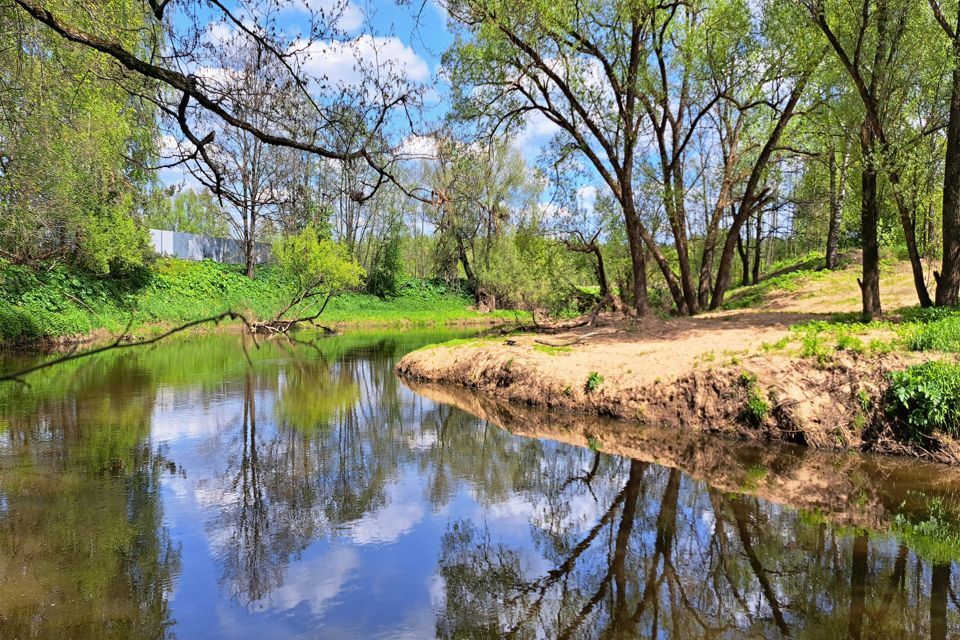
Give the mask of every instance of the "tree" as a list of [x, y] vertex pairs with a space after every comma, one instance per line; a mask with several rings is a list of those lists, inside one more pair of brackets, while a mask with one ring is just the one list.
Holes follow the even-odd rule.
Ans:
[[169, 189], [158, 189], [148, 201], [144, 215], [144, 223], [152, 228], [219, 237], [225, 236], [229, 233], [228, 224], [215, 198], [206, 190], [197, 191], [188, 188], [171, 194]]
[[458, 26], [457, 41], [444, 57], [450, 71], [460, 119], [487, 119], [494, 131], [503, 125], [516, 127], [516, 120], [535, 112], [557, 126], [570, 146], [585, 156], [619, 203], [626, 221], [632, 263], [635, 310], [643, 316], [648, 309], [643, 247], [645, 243], [668, 278], [672, 291], [678, 290], [667, 260], [641, 220], [633, 197], [643, 118], [639, 77], [644, 61], [643, 43], [651, 34], [650, 12], [640, 3], [610, 2], [583, 8], [563, 3], [456, 0], [448, 3], [448, 12]]
[[948, 39], [950, 46], [950, 91], [943, 187], [942, 218], [942, 257], [941, 270], [936, 276], [935, 304], [945, 306], [957, 306], [960, 302], [960, 7], [957, 8], [957, 19], [951, 22], [945, 13], [939, 0], [928, 0], [937, 22]]
[[[288, 304], [268, 322], [255, 324], [257, 330], [268, 332], [286, 332], [302, 323], [313, 323], [324, 311], [328, 303], [334, 296], [359, 286], [365, 276], [364, 270], [343, 245], [328, 239], [321, 239], [312, 226], [308, 226], [298, 234], [278, 238], [273, 245], [273, 256], [280, 274], [293, 284], [293, 296]], [[297, 312], [294, 318], [285, 317], [292, 312]]]
[[899, 0], [869, 0], [863, 3], [860, 10], [849, 10], [848, 5], [827, 0], [797, 0], [806, 8], [814, 23], [821, 31], [849, 77], [863, 104], [864, 118], [860, 128], [861, 174], [861, 228], [863, 236], [863, 275], [861, 283], [864, 316], [871, 318], [882, 314], [879, 293], [879, 242], [877, 230], [880, 215], [879, 176], [882, 172], [890, 183], [893, 197], [899, 214], [913, 273], [914, 283], [921, 306], [931, 306], [917, 244], [914, 218], [907, 204], [900, 181], [901, 168], [897, 163], [890, 133], [894, 125], [891, 114], [897, 90], [907, 86], [903, 78], [904, 48], [920, 42], [906, 39], [920, 32], [915, 23], [916, 4]]
[[[0, 20], [5, 26], [0, 35], [0, 183], [0, 256], [15, 262], [34, 264], [43, 259], [64, 259], [101, 274], [141, 264], [147, 249], [146, 234], [129, 214], [140, 206], [148, 175], [139, 166], [153, 156], [154, 109], [146, 102], [129, 96], [130, 92], [147, 91], [153, 82], [123, 72], [97, 53], [63, 40], [7, 4], [0, 4]], [[125, 39], [129, 46], [143, 46], [146, 35], [139, 30], [148, 20], [137, 0], [111, 0], [102, 6], [124, 20], [124, 27], [110, 30], [112, 36]], [[66, 0], [54, 3], [58, 11], [76, 17], [83, 12]]]

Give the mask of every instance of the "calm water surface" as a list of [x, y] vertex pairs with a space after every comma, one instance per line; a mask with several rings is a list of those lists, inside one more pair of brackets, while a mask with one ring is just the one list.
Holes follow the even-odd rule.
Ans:
[[0, 638], [618, 638], [649, 637], [946, 638], [960, 633], [960, 571], [951, 554], [960, 542], [938, 529], [955, 505], [938, 497], [923, 528], [881, 532], [841, 526], [815, 514], [741, 493], [722, 492], [679, 471], [558, 443], [516, 436], [457, 409], [416, 396], [391, 373], [396, 360], [406, 351], [456, 334], [410, 332], [393, 335], [354, 334], [326, 339], [312, 347], [273, 341], [250, 351], [250, 365], [235, 335], [201, 336], [73, 363], [31, 378], [31, 387], [0, 386]]

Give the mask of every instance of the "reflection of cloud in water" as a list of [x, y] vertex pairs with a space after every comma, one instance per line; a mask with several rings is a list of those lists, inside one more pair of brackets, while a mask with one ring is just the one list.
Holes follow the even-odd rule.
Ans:
[[151, 416], [151, 433], [153, 438], [160, 442], [175, 442], [212, 435], [223, 425], [239, 421], [243, 409], [242, 399], [233, 398], [216, 401], [208, 401], [209, 396], [204, 395], [201, 390], [176, 390], [168, 388], [157, 389], [156, 399]]
[[422, 505], [415, 503], [402, 504], [392, 503], [376, 511], [368, 513], [355, 522], [351, 527], [349, 536], [357, 544], [387, 544], [395, 542], [422, 520], [424, 513]]
[[[577, 532], [585, 532], [602, 516], [606, 508], [602, 501], [598, 502], [587, 491], [569, 497], [565, 500], [567, 511], [560, 520], [552, 521], [538, 516], [549, 512], [551, 508], [547, 501], [540, 495], [536, 501], [531, 501], [528, 496], [515, 494], [505, 500], [485, 507], [478, 504], [470, 519], [476, 522], [485, 520], [496, 526], [497, 531], [511, 535], [524, 535], [532, 525], [553, 534]], [[476, 495], [470, 495], [474, 499], [479, 501]]]
[[421, 430], [407, 438], [408, 447], [413, 451], [427, 451], [436, 446], [439, 440], [436, 432]]
[[283, 584], [269, 593], [263, 600], [253, 604], [253, 608], [286, 611], [305, 603], [313, 615], [321, 615], [335, 600], [349, 580], [353, 571], [360, 565], [360, 558], [356, 550], [349, 547], [335, 547], [326, 553], [314, 558], [301, 560], [287, 569]]

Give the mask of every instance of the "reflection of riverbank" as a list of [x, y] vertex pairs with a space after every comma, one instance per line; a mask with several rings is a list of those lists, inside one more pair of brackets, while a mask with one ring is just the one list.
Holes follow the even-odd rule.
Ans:
[[862, 451], [900, 455], [951, 463], [960, 463], [960, 444], [943, 430], [935, 430], [919, 439], [916, 432], [885, 411], [891, 373], [930, 358], [929, 354], [906, 352], [838, 352], [827, 362], [774, 347], [791, 336], [791, 323], [810, 317], [793, 314], [750, 313], [696, 318], [679, 318], [664, 322], [651, 320], [640, 326], [614, 324], [598, 330], [582, 327], [560, 334], [517, 334], [508, 338], [480, 338], [433, 346], [405, 355], [395, 370], [402, 377], [426, 382], [449, 383], [473, 389], [510, 402], [612, 417], [639, 424], [709, 432], [741, 439], [799, 443], [816, 449]]
[[735, 441], [696, 431], [645, 427], [573, 413], [538, 409], [500, 400], [456, 386], [404, 380], [410, 389], [434, 401], [450, 404], [519, 435], [555, 440], [582, 447], [593, 446], [607, 453], [676, 468], [722, 491], [752, 494], [769, 501], [827, 517], [836, 524], [882, 530], [889, 530], [897, 513], [907, 512], [923, 518], [930, 500], [945, 500], [952, 506], [960, 495], [960, 469], [951, 466], [899, 457], [819, 451], [797, 445]]

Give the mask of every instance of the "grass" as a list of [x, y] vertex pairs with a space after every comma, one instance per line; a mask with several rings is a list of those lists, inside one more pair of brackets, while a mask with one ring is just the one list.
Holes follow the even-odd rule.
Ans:
[[823, 262], [823, 255], [815, 253], [810, 253], [798, 259], [774, 264], [769, 270], [769, 274], [761, 279], [757, 284], [738, 287], [730, 290], [729, 296], [722, 308], [728, 310], [742, 309], [758, 306], [763, 303], [768, 294], [775, 290], [788, 292], [797, 290], [802, 284], [831, 272], [822, 270]]
[[[135, 330], [161, 325], [173, 325], [216, 314], [229, 309], [242, 312], [255, 319], [271, 318], [292, 296], [291, 287], [268, 266], [259, 266], [256, 279], [247, 279], [240, 265], [227, 265], [209, 261], [193, 262], [174, 259], [160, 259], [150, 266], [122, 276], [105, 278], [61, 265], [35, 270], [0, 262], [0, 344], [24, 343], [45, 339], [82, 335], [98, 330], [119, 333], [129, 326]], [[360, 293], [348, 293], [333, 299], [321, 319], [324, 324], [347, 324], [353, 326], [423, 326], [454, 323], [492, 317], [514, 318], [515, 312], [483, 314], [471, 310], [471, 298], [435, 283], [412, 280], [405, 284], [397, 297], [388, 299]]]
[[960, 364], [934, 360], [911, 366], [906, 369], [891, 373], [887, 404], [888, 413], [894, 414], [908, 427], [913, 438], [921, 441], [935, 431], [945, 432], [955, 437], [960, 436]]
[[573, 349], [569, 346], [555, 346], [539, 344], [533, 344], [533, 350], [552, 356], [571, 352]]
[[756, 375], [748, 371], [742, 371], [740, 378], [740, 383], [746, 390], [747, 396], [746, 403], [743, 409], [743, 417], [749, 422], [754, 425], [758, 425], [762, 423], [770, 413], [771, 406], [763, 390], [759, 384]]
[[894, 519], [892, 530], [894, 535], [921, 557], [934, 564], [943, 564], [952, 562], [960, 557], [960, 525], [956, 515], [947, 509], [942, 499], [935, 498], [928, 501], [925, 518], [911, 518], [903, 514], [897, 514]]
[[744, 480], [741, 485], [741, 490], [752, 492], [756, 491], [767, 476], [769, 472], [764, 466], [756, 465], [747, 469]]

